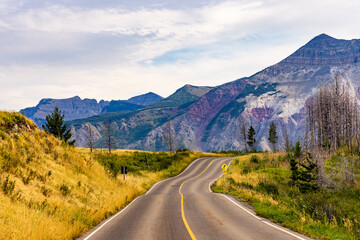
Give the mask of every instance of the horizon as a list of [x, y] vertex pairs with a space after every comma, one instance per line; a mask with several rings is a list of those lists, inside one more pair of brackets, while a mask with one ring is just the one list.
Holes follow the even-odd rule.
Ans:
[[315, 3], [305, 0], [295, 3], [279, 0], [268, 2], [233, 1], [183, 2], [169, 1], [165, 3], [159, 0], [131, 2], [124, 0], [121, 4], [114, 1], [84, 1], [70, 2], [58, 0], [48, 4], [34, 0], [27, 3], [16, 3], [6, 0], [0, 2], [0, 28], [3, 36], [0, 48], [3, 58], [0, 62], [0, 80], [2, 84], [0, 91], [0, 109], [19, 111], [24, 108], [34, 106], [43, 98], [51, 98], [62, 99], [77, 96], [84, 98], [109, 101], [129, 98], [150, 92], [167, 97], [186, 84], [197, 86], [217, 86], [240, 78], [249, 76], [279, 62], [315, 37], [323, 33], [338, 39], [359, 39], [360, 33], [356, 25], [360, 17], [355, 10], [360, 6], [359, 2], [319, 1]]

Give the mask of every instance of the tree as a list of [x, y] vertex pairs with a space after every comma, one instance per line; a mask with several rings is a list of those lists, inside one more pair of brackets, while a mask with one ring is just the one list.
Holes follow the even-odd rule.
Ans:
[[289, 146], [291, 145], [288, 133], [288, 129], [286, 125], [284, 125], [282, 129], [282, 134], [283, 146], [287, 152], [288, 151], [292, 148]]
[[74, 145], [75, 141], [76, 140], [69, 141], [72, 135], [70, 131], [72, 129], [68, 129], [66, 124], [64, 122], [64, 118], [65, 118], [64, 114], [61, 114], [61, 110], [56, 106], [51, 114], [46, 115], [46, 120], [45, 125], [42, 125], [42, 128], [48, 133], [52, 134], [56, 137], [62, 140], [71, 145]]
[[88, 138], [87, 145], [90, 149], [91, 154], [93, 149], [94, 148], [95, 142], [94, 136], [94, 132], [92, 128], [92, 126], [89, 122], [86, 126], [87, 126], [87, 134]]
[[113, 134], [113, 130], [110, 123], [110, 119], [108, 118], [106, 119], [105, 128], [105, 132], [106, 146], [107, 144], [109, 154], [111, 154], [111, 149], [117, 146], [116, 141]]
[[239, 136], [241, 140], [242, 138], [243, 144], [244, 142], [245, 152], [248, 152], [247, 146], [247, 142], [246, 127], [244, 118], [241, 115], [240, 122], [241, 122], [239, 132]]
[[297, 141], [294, 148], [294, 156], [295, 158], [299, 158], [301, 155], [301, 146], [300, 141]]
[[276, 130], [276, 126], [273, 121], [270, 125], [269, 129], [268, 138], [268, 139], [272, 146], [272, 148], [274, 152], [276, 151], [276, 147], [278, 138]]
[[247, 144], [248, 142], [249, 147], [251, 147], [254, 152], [255, 150], [255, 141], [256, 143], [255, 136], [256, 132], [255, 131], [252, 125], [251, 125], [248, 130], [247, 139], [248, 139]]
[[166, 130], [166, 134], [164, 135], [164, 139], [168, 144], [170, 153], [172, 153], [174, 149], [174, 141], [172, 136], [171, 127], [171, 121], [168, 121], [167, 124]]

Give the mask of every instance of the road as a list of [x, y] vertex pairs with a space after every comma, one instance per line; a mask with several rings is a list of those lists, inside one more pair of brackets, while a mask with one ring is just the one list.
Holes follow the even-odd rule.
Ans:
[[310, 239], [306, 237], [288, 230], [255, 215], [235, 198], [225, 195], [211, 192], [209, 187], [212, 182], [222, 175], [221, 165], [230, 163], [233, 158], [203, 158], [195, 161], [180, 175], [160, 182], [155, 185], [144, 195], [139, 197], [119, 213], [109, 220], [102, 222], [99, 226], [80, 238], [81, 240], [128, 239], [140, 240], [145, 239], [167, 240], [202, 239], [239, 239], [243, 240], [268, 239], [282, 240], [287, 239]]

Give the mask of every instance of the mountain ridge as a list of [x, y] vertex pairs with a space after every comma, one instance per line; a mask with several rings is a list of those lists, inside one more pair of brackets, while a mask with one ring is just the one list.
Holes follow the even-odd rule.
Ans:
[[[135, 113], [130, 117], [125, 116], [114, 119], [115, 135], [125, 137], [129, 134], [136, 137], [132, 139], [122, 140], [119, 147], [146, 150], [167, 150], [166, 144], [163, 140], [168, 131], [168, 122], [171, 121], [171, 131], [177, 147], [181, 148], [185, 147], [194, 150], [208, 151], [234, 149], [244, 149], [243, 144], [237, 135], [240, 125], [240, 118], [245, 119], [247, 127], [251, 125], [256, 129], [256, 147], [263, 150], [270, 149], [267, 137], [268, 128], [271, 122], [275, 122], [278, 127], [279, 144], [282, 140], [282, 128], [287, 127], [292, 141], [301, 140], [305, 122], [303, 109], [305, 100], [312, 94], [319, 85], [331, 81], [336, 76], [347, 82], [354, 91], [360, 92], [360, 63], [354, 60], [359, 54], [360, 40], [341, 40], [333, 38], [324, 33], [312, 39], [288, 57], [281, 61], [249, 77], [243, 78], [212, 88], [196, 100], [190, 102], [182, 107], [168, 108], [161, 106], [153, 113], [150, 109]], [[147, 130], [135, 135], [141, 128], [137, 120], [143, 114], [146, 118], [163, 119], [156, 124], [146, 126]], [[81, 126], [73, 126], [73, 132], [76, 137]], [[101, 123], [97, 121], [96, 126], [100, 132], [103, 127]]]

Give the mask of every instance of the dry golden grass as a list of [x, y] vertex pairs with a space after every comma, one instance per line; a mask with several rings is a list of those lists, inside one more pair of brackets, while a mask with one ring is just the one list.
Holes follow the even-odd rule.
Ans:
[[[136, 197], [144, 193], [156, 182], [172, 174], [176, 174], [183, 170], [191, 161], [199, 157], [208, 156], [214, 156], [214, 154], [193, 153], [188, 157], [172, 165], [167, 169], [157, 172], [141, 171], [136, 174], [128, 173], [125, 182], [120, 174], [117, 178], [110, 177], [102, 165], [95, 161], [87, 148], [79, 148], [71, 147], [52, 136], [40, 130], [29, 120], [18, 113], [0, 112], [0, 239], [73, 239], [80, 236], [106, 218], [118, 211]], [[133, 150], [112, 150], [113, 154], [132, 156]], [[16, 182], [13, 190], [9, 189], [10, 182]], [[106, 153], [105, 149], [95, 151]]]

